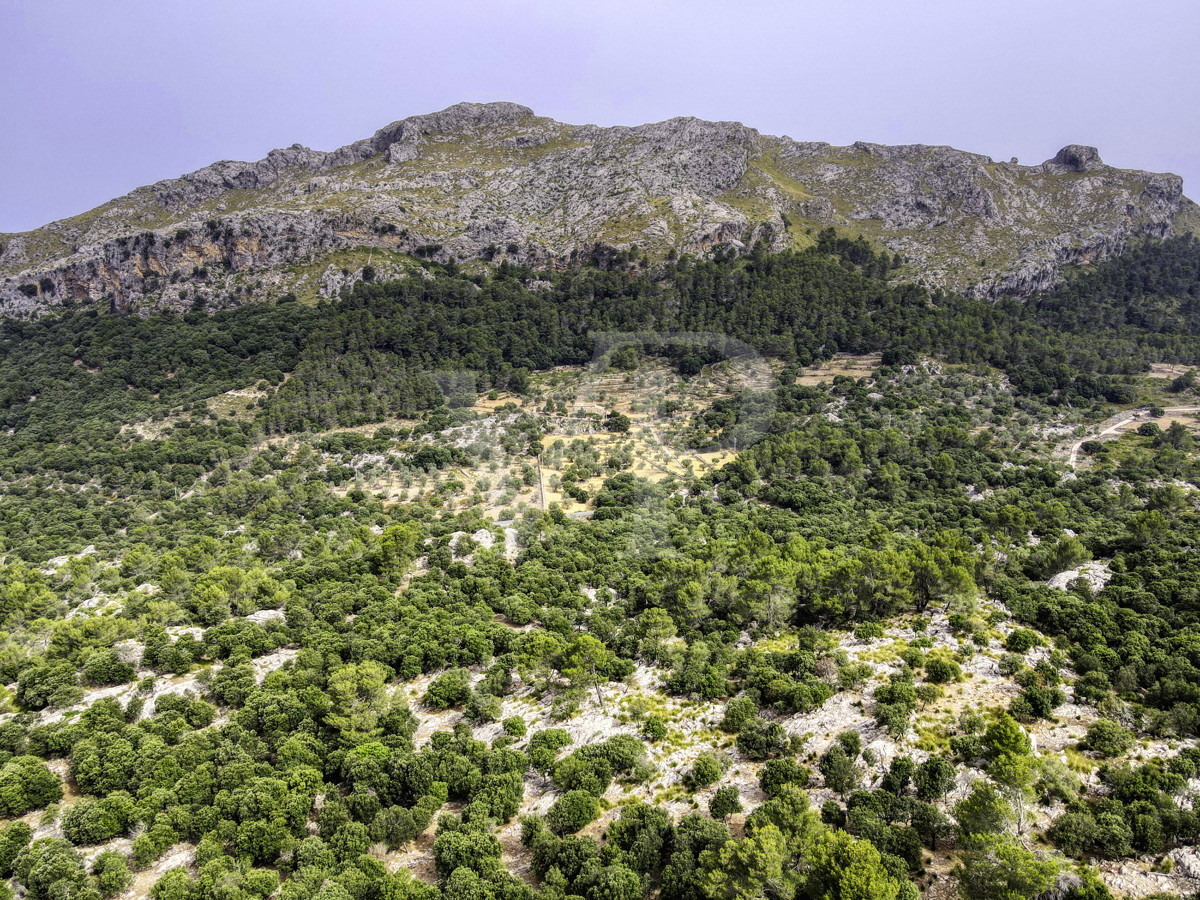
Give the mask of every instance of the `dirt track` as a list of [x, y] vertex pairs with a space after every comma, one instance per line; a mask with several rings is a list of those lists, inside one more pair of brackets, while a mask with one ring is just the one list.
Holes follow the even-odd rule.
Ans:
[[[1136, 421], [1153, 421], [1145, 410], [1135, 410], [1124, 412], [1112, 417], [1101, 424], [1102, 431], [1085, 436], [1072, 445], [1069, 454], [1069, 464], [1072, 470], [1076, 470], [1078, 466], [1078, 456], [1083, 444], [1090, 440], [1101, 440], [1107, 437], [1119, 435], [1127, 426]], [[1175, 407], [1165, 408], [1164, 413], [1168, 416], [1196, 413], [1200, 413], [1200, 407]]]

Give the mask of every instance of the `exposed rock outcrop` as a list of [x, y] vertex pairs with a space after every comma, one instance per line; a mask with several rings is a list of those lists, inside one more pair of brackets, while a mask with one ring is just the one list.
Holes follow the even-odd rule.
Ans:
[[1096, 148], [1082, 145], [1068, 145], [1060, 150], [1055, 157], [1043, 164], [1043, 168], [1048, 171], [1061, 172], [1088, 172], [1103, 169], [1104, 165]]
[[1096, 149], [1072, 144], [1041, 165], [1023, 166], [945, 147], [857, 143], [847, 148], [767, 136], [738, 123], [681, 118], [635, 127], [565, 126], [513, 103], [461, 103], [439, 112], [396, 121], [367, 138], [328, 153], [297, 145], [272, 151], [259, 162], [219, 162], [179, 178], [144, 187], [88, 213], [19, 235], [0, 235], [0, 313], [23, 314], [66, 303], [106, 303], [117, 309], [241, 303], [295, 289], [317, 289], [334, 253], [356, 249], [384, 254], [421, 252], [434, 258], [507, 257], [549, 267], [581, 253], [707, 252], [723, 244], [738, 249], [762, 239], [775, 249], [808, 243], [814, 230], [832, 225], [904, 255], [911, 275], [932, 285], [980, 296], [1025, 295], [1053, 284], [1064, 264], [1089, 262], [1119, 252], [1141, 236], [1167, 237], [1181, 218], [1196, 218], [1179, 178], [1105, 166]]

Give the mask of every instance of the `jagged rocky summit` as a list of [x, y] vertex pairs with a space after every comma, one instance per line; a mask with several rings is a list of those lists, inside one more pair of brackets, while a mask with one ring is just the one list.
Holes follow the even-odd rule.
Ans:
[[574, 255], [627, 250], [652, 256], [748, 246], [762, 238], [774, 249], [810, 244], [817, 230], [831, 225], [903, 255], [911, 276], [935, 286], [980, 296], [1025, 295], [1054, 283], [1063, 265], [1104, 258], [1143, 236], [1165, 237], [1200, 222], [1197, 205], [1183, 196], [1180, 177], [1107, 167], [1093, 147], [1069, 145], [1041, 165], [1025, 166], [943, 146], [887, 146], [860, 142], [846, 148], [769, 136], [737, 123], [680, 118], [632, 128], [564, 125], [514, 103], [460, 103], [443, 111], [396, 121], [367, 138], [328, 153], [293, 145], [256, 162], [219, 162], [185, 176], [143, 187], [89, 212], [24, 233], [0, 235], [0, 314], [26, 314], [62, 304], [108, 303], [115, 309], [228, 305], [283, 294], [329, 295], [362, 275], [368, 264], [387, 275], [391, 262], [414, 252], [434, 258], [511, 258], [540, 267], [564, 264]]

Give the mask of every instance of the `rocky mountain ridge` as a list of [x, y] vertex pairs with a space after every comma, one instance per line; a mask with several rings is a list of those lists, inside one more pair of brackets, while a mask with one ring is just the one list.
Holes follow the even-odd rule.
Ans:
[[1094, 148], [1070, 145], [1040, 165], [1024, 166], [946, 147], [857, 143], [846, 148], [764, 135], [739, 123], [680, 118], [631, 128], [563, 125], [514, 103], [463, 104], [390, 124], [369, 137], [328, 153], [294, 145], [254, 162], [219, 162], [187, 175], [143, 187], [87, 213], [20, 234], [0, 235], [0, 314], [28, 314], [63, 304], [109, 303], [114, 309], [232, 305], [293, 291], [303, 296], [329, 295], [370, 267], [385, 275], [402, 273], [413, 254], [439, 259], [512, 258], [537, 266], [565, 265], [573, 256], [710, 251], [725, 244], [739, 250], [762, 238], [774, 249], [808, 245], [819, 228], [832, 226], [904, 255], [911, 278], [978, 296], [1025, 295], [1056, 282], [1062, 265], [1104, 258], [1143, 236], [1164, 237], [1200, 224], [1200, 209], [1183, 195], [1180, 177], [1107, 167]]

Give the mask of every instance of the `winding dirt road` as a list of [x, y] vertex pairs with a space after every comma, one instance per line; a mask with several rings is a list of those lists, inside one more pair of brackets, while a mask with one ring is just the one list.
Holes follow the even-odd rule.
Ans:
[[[1145, 409], [1123, 412], [1102, 423], [1103, 429], [1098, 433], [1087, 435], [1072, 445], [1069, 456], [1069, 464], [1072, 470], [1076, 470], [1078, 466], [1078, 457], [1083, 443], [1092, 440], [1100, 440], [1106, 437], [1117, 434], [1132, 422], [1142, 419], [1153, 422]], [[1166, 416], [1200, 413], [1200, 407], [1193, 406], [1189, 407], [1172, 407], [1163, 409]]]

